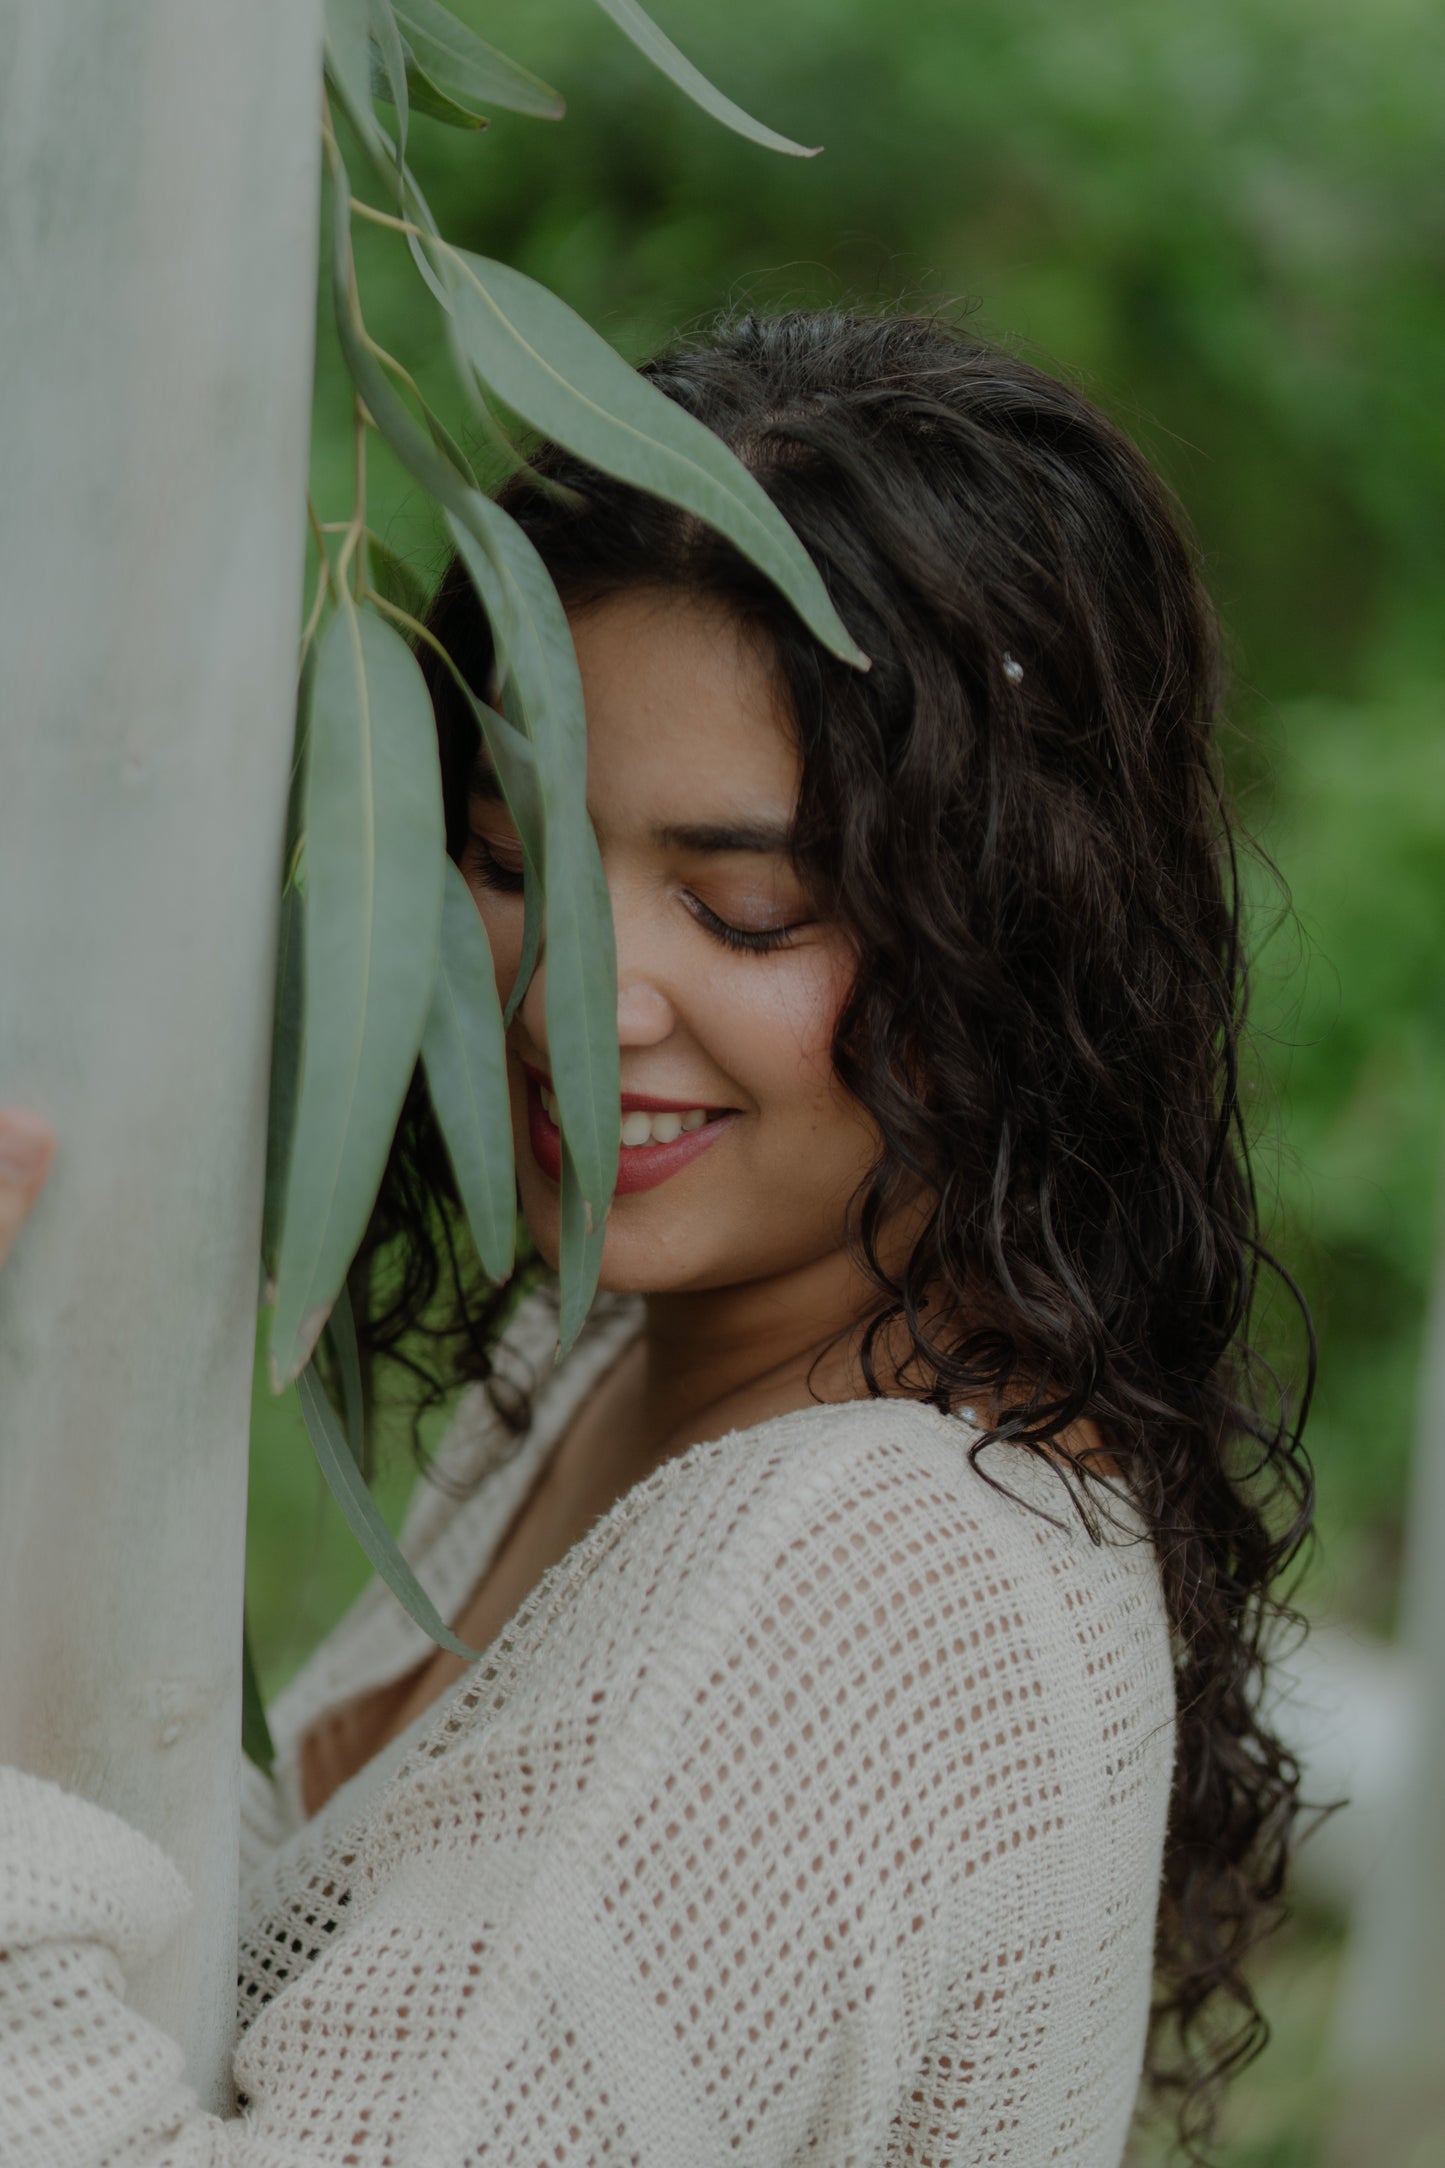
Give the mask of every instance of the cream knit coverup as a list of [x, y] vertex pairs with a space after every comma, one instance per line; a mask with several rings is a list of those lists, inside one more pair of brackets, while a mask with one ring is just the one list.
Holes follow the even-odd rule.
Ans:
[[[178, 1872], [153, 1844], [101, 1809], [21, 1772], [0, 1771], [0, 2156], [6, 2168], [460, 2168], [470, 2163], [853, 2168], [1118, 2168], [1139, 2080], [1174, 1733], [1170, 1640], [1152, 1550], [1131, 1510], [1113, 1504], [1095, 1545], [1048, 1466], [1002, 1445], [984, 1458], [1006, 1497], [970, 1466], [968, 1422], [898, 1400], [810, 1408], [687, 1450], [622, 1499], [550, 1574], [470, 1673], [306, 1823], [298, 1811], [297, 1741], [322, 1711], [412, 1669], [431, 1647], [375, 1582], [277, 1704], [278, 1781], [247, 1768], [236, 2115], [202, 2114], [184, 2085], [177, 2046], [127, 2007], [125, 1974], [170, 1937], [188, 1902]], [[442, 1458], [451, 1478], [486, 1477], [463, 1504], [423, 1483], [404, 1544], [445, 1616], [457, 1616], [574, 1406], [639, 1325], [636, 1304], [605, 1303], [567, 1364], [546, 1373], [550, 1311], [534, 1300], [508, 1335], [514, 1359], [544, 1374], [527, 1440], [507, 1458], [480, 1389], [463, 1399]]]

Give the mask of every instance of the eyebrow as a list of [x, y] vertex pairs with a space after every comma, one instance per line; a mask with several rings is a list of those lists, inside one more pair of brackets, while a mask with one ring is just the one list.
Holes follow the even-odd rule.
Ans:
[[[690, 823], [661, 825], [653, 829], [654, 840], [660, 848], [700, 856], [740, 853], [792, 857], [795, 839], [789, 822], [745, 821], [736, 823]], [[503, 803], [503, 793], [495, 771], [484, 753], [479, 753], [472, 769], [469, 788], [472, 796], [490, 802]]]
[[793, 836], [791, 826], [784, 823], [744, 822], [736, 824], [669, 824], [653, 829], [655, 839], [662, 848], [698, 855], [710, 855], [734, 852], [768, 855], [792, 856]]

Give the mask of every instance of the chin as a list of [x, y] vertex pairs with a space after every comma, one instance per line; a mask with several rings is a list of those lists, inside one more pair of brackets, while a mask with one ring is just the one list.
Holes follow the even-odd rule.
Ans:
[[[762, 1260], [737, 1261], [730, 1267], [713, 1253], [704, 1254], [685, 1226], [672, 1231], [672, 1239], [657, 1229], [619, 1226], [616, 1203], [610, 1212], [598, 1283], [601, 1293], [639, 1295], [689, 1292], [732, 1285], [756, 1275], [762, 1268]], [[533, 1216], [524, 1212], [537, 1252], [551, 1272], [559, 1269], [560, 1231], [555, 1203]], [[693, 1221], [692, 1234], [696, 1234], [696, 1215], [688, 1215]]]
[[599, 1289], [614, 1294], [656, 1294], [689, 1292], [726, 1285], [750, 1276], [747, 1270], [719, 1271], [717, 1259], [687, 1252], [687, 1245], [659, 1242], [655, 1235], [647, 1239], [631, 1238], [610, 1223], [599, 1275]]

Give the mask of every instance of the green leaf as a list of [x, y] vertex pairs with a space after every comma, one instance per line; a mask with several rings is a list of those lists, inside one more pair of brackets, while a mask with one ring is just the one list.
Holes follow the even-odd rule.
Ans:
[[566, 104], [556, 91], [485, 42], [435, 0], [395, 0], [395, 16], [411, 50], [414, 71], [421, 71], [434, 87], [463, 107], [478, 104], [498, 106], [535, 117], [555, 119], [563, 116]]
[[331, 282], [336, 327], [349, 374], [380, 431], [407, 471], [446, 508], [464, 508], [475, 489], [475, 475], [442, 427], [426, 409], [430, 443], [366, 343], [350, 286], [354, 268], [350, 234], [349, 179], [340, 156], [333, 160]]
[[[523, 852], [524, 900], [523, 936], [516, 975], [503, 1014], [504, 1027], [511, 1023], [529, 985], [539, 952], [543, 911], [543, 894], [540, 868], [543, 857], [543, 815], [532, 742], [488, 703], [480, 701], [449, 656], [446, 663], [457, 686], [469, 703], [498, 778], [508, 810], [518, 830]], [[502, 636], [493, 624], [494, 656], [499, 677], [506, 677], [505, 652]]]
[[[490, 125], [488, 115], [458, 101], [439, 88], [408, 54], [404, 62], [403, 91], [410, 113], [420, 113], [467, 132], [480, 132]], [[371, 87], [373, 98], [395, 105], [396, 101], [389, 70], [384, 66], [381, 53], [373, 48]]]
[[428, 1085], [478, 1254], [489, 1277], [499, 1283], [511, 1272], [515, 1251], [516, 1203], [513, 1143], [504, 1034], [491, 951], [474, 897], [459, 869], [448, 859], [444, 872], [440, 962], [421, 1047]]
[[399, 556], [373, 532], [368, 531], [365, 538], [367, 551], [369, 583], [385, 600], [415, 619], [424, 620], [429, 600], [428, 590], [415, 568]]
[[399, 167], [403, 166], [409, 117], [407, 67], [406, 55], [391, 0], [369, 0], [369, 25], [386, 97], [397, 113], [397, 161]]
[[325, 1336], [338, 1371], [342, 1389], [346, 1438], [356, 1464], [364, 1479], [369, 1475], [368, 1441], [366, 1436], [365, 1405], [359, 1347], [349, 1289], [343, 1284], [327, 1321]]
[[584, 1324], [597, 1287], [605, 1238], [605, 1219], [590, 1215], [565, 1138], [562, 1145], [560, 1216], [561, 1255], [571, 1261], [571, 1269], [562, 1275], [558, 1335], [558, 1361], [571, 1349]]
[[317, 660], [307, 764], [305, 827], [307, 863], [303, 1055], [270, 1341], [271, 1376], [278, 1391], [307, 1361], [365, 1230], [418, 1049], [435, 971], [440, 922], [444, 827], [434, 723], [429, 697], [415, 657], [396, 631], [347, 600], [325, 630]]
[[509, 1027], [524, 998], [534, 971], [539, 951], [543, 909], [541, 878], [535, 861], [524, 845], [523, 858], [524, 893], [524, 915], [523, 936], [517, 971], [503, 1014], [504, 1027]]
[[[368, 157], [369, 163], [408, 218], [435, 232], [435, 221], [404, 154], [411, 98], [409, 62], [389, 0], [325, 0], [325, 76], [334, 105], [345, 115]], [[378, 97], [397, 105], [398, 138], [394, 142], [377, 120], [373, 102]], [[423, 277], [444, 307], [445, 297], [414, 236], [408, 234], [408, 246]]]
[[268, 1273], [274, 1271], [279, 1252], [302, 1053], [304, 956], [304, 931], [302, 905], [295, 878], [297, 857], [301, 846], [306, 755], [315, 673], [316, 646], [313, 642], [301, 669], [285, 835], [285, 859], [278, 927], [277, 965], [274, 994], [261, 1258]]
[[537, 750], [536, 773], [543, 806], [542, 876], [547, 967], [546, 1020], [552, 1081], [582, 1192], [595, 1225], [600, 1225], [616, 1179], [619, 1145], [620, 1089], [616, 1018], [616, 972], [608, 894], [585, 805], [586, 727], [581, 682], [565, 612], [540, 557], [515, 522], [487, 499], [475, 500], [470, 526], [452, 514], [447, 524], [490, 619], [508, 625], [507, 684], [518, 703]]
[[719, 92], [664, 34], [634, 0], [599, 0], [599, 4], [643, 53], [687, 95], [719, 122], [746, 138], [769, 149], [800, 157], [815, 157], [822, 146], [807, 148], [769, 129]]
[[469, 1660], [481, 1653], [461, 1642], [447, 1627], [398, 1548], [361, 1475], [313, 1366], [308, 1365], [296, 1379], [303, 1418], [322, 1473], [350, 1528], [380, 1578], [388, 1585], [414, 1621], [439, 1645]]
[[446, 93], [413, 62], [408, 72], [412, 110], [426, 115], [454, 128], [476, 132], [489, 127], [488, 117]]
[[284, 1207], [291, 1155], [302, 1053], [304, 968], [303, 963], [304, 920], [301, 897], [293, 884], [288, 884], [281, 901], [273, 1022], [262, 1240], [262, 1257], [268, 1271], [274, 1273], [281, 1245]]
[[248, 1629], [243, 1622], [242, 1662], [242, 1748], [246, 1758], [268, 1776], [274, 1767], [275, 1751], [254, 1661]]
[[605, 472], [688, 509], [724, 534], [779, 587], [820, 641], [845, 661], [866, 669], [867, 663], [836, 613], [817, 569], [759, 483], [713, 432], [637, 373], [565, 303], [529, 276], [499, 262], [447, 247], [440, 259], [453, 306], [453, 335], [463, 359], [524, 420]]
[[[614, 951], [609, 900], [585, 806], [585, 716], [567, 619], [541, 559], [510, 517], [468, 485], [426, 438], [364, 343], [351, 290], [350, 222], [344, 164], [334, 156], [332, 282], [338, 334], [353, 381], [399, 461], [449, 512], [454, 539], [469, 535], [476, 545], [466, 558], [539, 754], [536, 765], [546, 833], [537, 861], [542, 877], [549, 958], [547, 1019], [563, 1131], [576, 1161], [582, 1205], [576, 1217], [583, 1229], [601, 1230], [616, 1178], [620, 1121]], [[562, 1295], [570, 1317], [585, 1310], [595, 1286], [594, 1253], [566, 1235], [561, 1254]], [[506, 791], [507, 738], [496, 737], [493, 710], [473, 702]], [[525, 816], [513, 809], [525, 841]]]
[[373, 161], [390, 165], [397, 155], [375, 120], [372, 104], [371, 0], [325, 0], [324, 23], [324, 61], [326, 78], [356, 132]]

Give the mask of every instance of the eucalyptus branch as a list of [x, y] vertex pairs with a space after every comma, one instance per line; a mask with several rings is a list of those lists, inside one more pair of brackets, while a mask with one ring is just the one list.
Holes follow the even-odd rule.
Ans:
[[434, 231], [429, 231], [408, 220], [381, 211], [353, 193], [349, 198], [349, 206], [353, 213], [369, 223], [425, 240], [436, 240], [440, 238]]
[[475, 705], [477, 696], [450, 653], [426, 624], [392, 602], [377, 590], [369, 587], [362, 599], [371, 606], [379, 610], [414, 638], [423, 642], [437, 657], [446, 669], [459, 690], [469, 702]]
[[423, 622], [392, 602], [378, 590], [368, 584], [360, 599], [365, 603], [377, 609], [416, 639], [420, 640], [432, 650], [448, 670], [460, 689], [470, 691], [458, 667], [437, 637]]
[[[344, 588], [354, 558], [358, 553], [366, 527], [366, 436], [370, 419], [359, 392], [354, 394], [353, 438], [354, 478], [353, 510], [337, 560], [336, 580]], [[358, 559], [355, 577], [356, 597], [360, 599], [364, 582], [361, 563]]]
[[302, 634], [299, 653], [298, 670], [304, 669], [306, 658], [322, 617], [326, 598], [332, 584], [332, 574], [324, 537], [325, 530], [319, 520], [312, 500], [308, 491], [307, 502], [307, 516], [318, 551], [318, 572], [315, 594]]
[[[498, 419], [486, 396], [484, 384], [468, 363], [476, 414], [488, 443], [501, 456], [510, 475], [530, 469], [530, 464]], [[349, 209], [366, 221], [419, 242], [427, 242], [456, 254], [438, 233], [424, 230], [405, 220], [377, 210], [353, 193], [349, 199]], [[368, 351], [413, 394], [418, 404], [425, 409], [426, 402], [413, 376], [398, 360], [363, 331], [362, 335]], [[536, 476], [538, 487], [572, 505], [578, 501], [576, 492]]]

